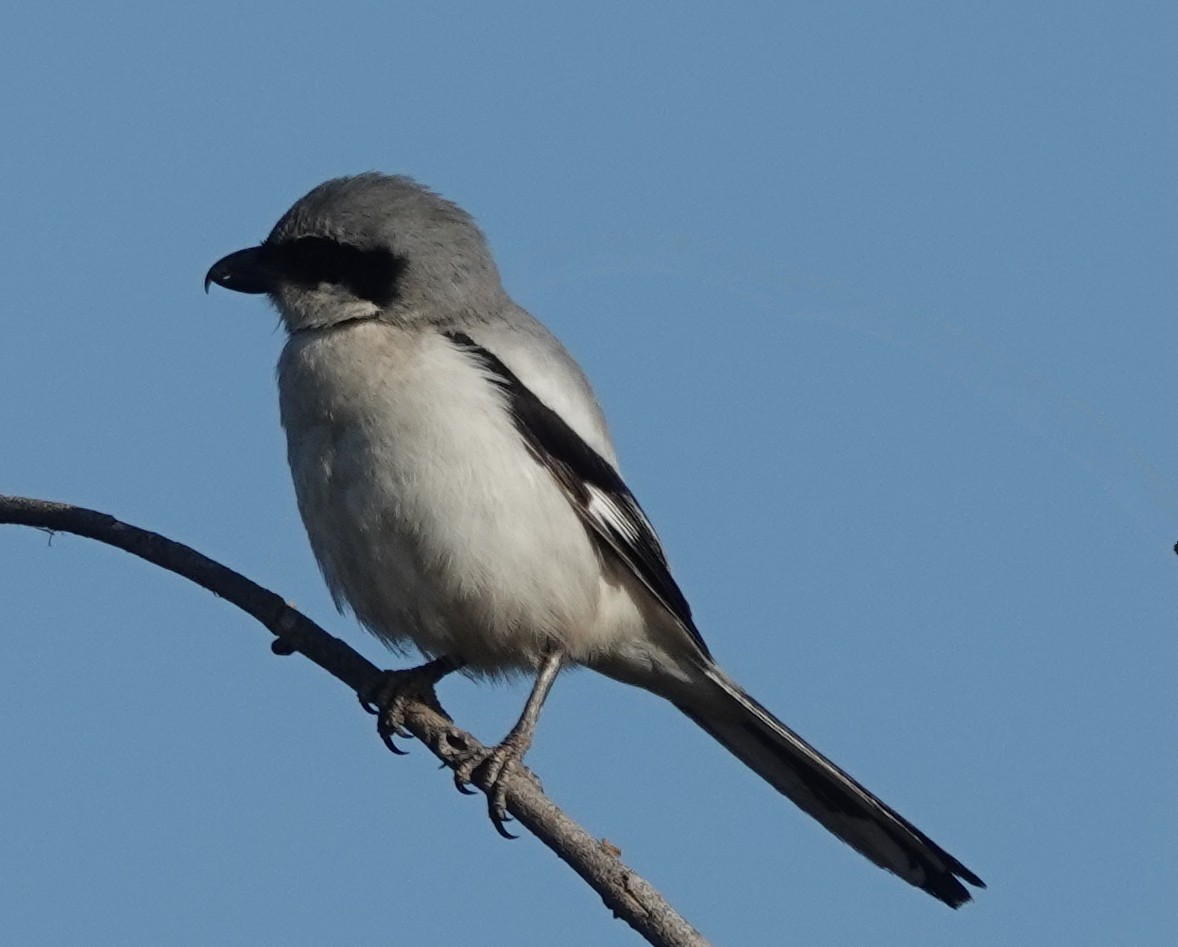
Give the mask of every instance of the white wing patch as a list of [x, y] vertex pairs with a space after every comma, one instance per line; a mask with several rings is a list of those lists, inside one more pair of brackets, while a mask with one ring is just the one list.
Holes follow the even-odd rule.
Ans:
[[538, 462], [549, 471], [585, 523], [591, 536], [617, 556], [665, 609], [678, 620], [705, 656], [711, 656], [691, 617], [689, 605], [669, 571], [666, 558], [653, 527], [613, 465], [587, 444], [558, 414], [536, 396], [498, 357], [463, 333], [449, 332], [447, 337], [471, 354], [486, 372], [488, 381], [502, 388], [519, 433]]

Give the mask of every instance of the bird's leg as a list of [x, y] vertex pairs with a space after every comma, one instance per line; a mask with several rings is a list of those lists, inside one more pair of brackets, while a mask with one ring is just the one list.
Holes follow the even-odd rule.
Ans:
[[519, 719], [499, 745], [489, 750], [467, 753], [455, 768], [455, 783], [460, 791], [466, 792], [465, 786], [470, 783], [476, 770], [485, 767], [482, 777], [488, 798], [488, 813], [497, 831], [506, 838], [516, 838], [502, 825], [507, 819], [505, 778], [522, 760], [531, 745], [542, 706], [564, 662], [564, 655], [560, 652], [552, 652], [546, 656], [538, 672], [534, 685]]
[[417, 667], [400, 670], [385, 670], [374, 685], [358, 695], [362, 706], [369, 712], [378, 717], [378, 734], [389, 749], [400, 756], [406, 754], [394, 744], [394, 736], [409, 738], [411, 734], [404, 727], [406, 708], [411, 701], [420, 700], [441, 712], [434, 690], [435, 685], [444, 676], [462, 667], [464, 662], [456, 658], [442, 656]]

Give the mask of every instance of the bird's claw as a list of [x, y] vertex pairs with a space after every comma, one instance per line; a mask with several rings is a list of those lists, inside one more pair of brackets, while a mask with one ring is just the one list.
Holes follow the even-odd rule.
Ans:
[[477, 794], [468, 787], [475, 781], [475, 774], [479, 771], [479, 782], [487, 794], [488, 806], [488, 815], [497, 832], [506, 839], [515, 839], [519, 837], [505, 829], [505, 823], [513, 820], [506, 808], [507, 783], [511, 776], [522, 768], [523, 751], [510, 738], [494, 748], [466, 751], [458, 760], [454, 770], [454, 780], [457, 790], [467, 795]]
[[366, 712], [377, 716], [377, 729], [379, 737], [389, 750], [397, 755], [408, 755], [406, 751], [399, 748], [394, 741], [394, 737], [409, 739], [412, 735], [405, 725], [408, 704], [418, 700], [437, 706], [437, 700], [433, 689], [437, 679], [434, 675], [424, 672], [423, 667], [403, 670], [385, 670], [371, 686], [357, 694], [360, 704]]

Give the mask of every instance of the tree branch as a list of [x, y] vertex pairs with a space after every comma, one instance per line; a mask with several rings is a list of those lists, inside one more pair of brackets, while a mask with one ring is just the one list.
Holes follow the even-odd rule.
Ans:
[[[272, 647], [278, 653], [299, 652], [362, 696], [381, 683], [381, 670], [340, 640], [332, 636], [272, 592], [189, 547], [96, 511], [48, 501], [0, 495], [0, 522], [74, 534], [109, 544], [189, 579], [250, 614], [277, 637]], [[656, 947], [706, 947], [707, 941], [674, 910], [650, 884], [622, 863], [615, 848], [591, 836], [550, 801], [531, 772], [521, 767], [508, 776], [506, 799], [508, 812], [584, 879], [601, 897], [610, 910]], [[457, 728], [437, 702], [412, 701], [408, 706], [404, 726], [453, 771], [464, 752], [483, 748], [473, 736]], [[486, 794], [488, 787], [476, 774], [475, 784]]]

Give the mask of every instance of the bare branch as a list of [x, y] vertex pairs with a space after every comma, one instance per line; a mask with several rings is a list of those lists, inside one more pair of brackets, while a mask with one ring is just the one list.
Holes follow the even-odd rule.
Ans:
[[[277, 653], [300, 652], [358, 694], [368, 694], [380, 683], [382, 671], [342, 641], [332, 636], [272, 592], [189, 547], [95, 511], [56, 502], [0, 495], [0, 522], [84, 536], [121, 549], [193, 581], [250, 614], [276, 636], [273, 646]], [[610, 909], [652, 944], [661, 947], [706, 947], [707, 943], [650, 884], [622, 863], [615, 848], [593, 837], [566, 815], [543, 792], [533, 774], [521, 767], [508, 777], [506, 799], [508, 812], [592, 886]], [[463, 753], [483, 747], [472, 735], [455, 727], [440, 705], [415, 700], [408, 705], [404, 726], [452, 770]], [[489, 789], [476, 773], [475, 783], [484, 793]]]

